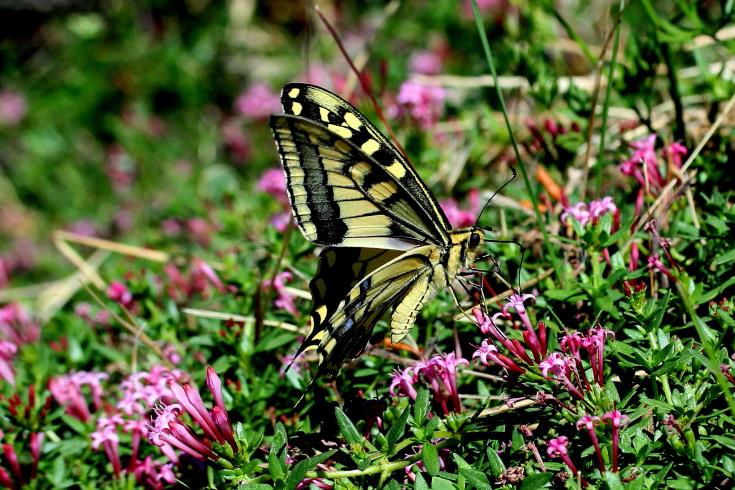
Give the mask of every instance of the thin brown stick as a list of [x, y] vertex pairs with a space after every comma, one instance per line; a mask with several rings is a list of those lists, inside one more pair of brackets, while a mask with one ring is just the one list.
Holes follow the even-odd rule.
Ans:
[[377, 115], [384, 125], [395, 145], [404, 157], [406, 161], [410, 164], [408, 156], [399, 141], [373, 94], [371, 89], [367, 85], [362, 74], [356, 67], [344, 46], [339, 35], [323, 14], [317, 4], [315, 8], [318, 15], [334, 39], [343, 55], [351, 68], [356, 75], [364, 92], [370, 100]]

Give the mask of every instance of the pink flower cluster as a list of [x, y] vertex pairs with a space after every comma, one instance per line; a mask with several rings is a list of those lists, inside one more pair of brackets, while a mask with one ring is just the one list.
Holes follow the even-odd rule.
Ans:
[[[618, 167], [623, 174], [634, 177], [639, 184], [650, 193], [657, 193], [663, 188], [668, 180], [676, 175], [669, 176], [667, 171], [662, 172], [660, 158], [655, 149], [656, 135], [654, 134], [632, 143], [633, 152], [630, 158]], [[661, 151], [660, 155], [676, 169], [681, 168], [683, 156], [689, 151], [681, 144], [677, 142], [673, 142]]]
[[451, 225], [455, 228], [465, 227], [474, 225], [476, 221], [481, 208], [479, 197], [479, 192], [475, 187], [468, 192], [468, 200], [469, 206], [465, 209], [460, 208], [456, 200], [450, 198], [441, 202], [440, 205]]
[[[158, 400], [170, 400], [174, 398], [166, 383], [170, 379], [185, 379], [184, 373], [178, 370], [170, 370], [162, 366], [156, 365], [149, 370], [131, 374], [122, 381], [119, 387], [121, 394], [113, 408], [105, 404], [106, 412], [102, 411], [104, 391], [101, 382], [109, 377], [105, 372], [77, 372], [52, 378], [49, 383], [49, 389], [57, 402], [66, 408], [68, 414], [85, 422], [92, 420], [92, 413], [84, 393], [88, 391], [95, 412], [100, 413], [96, 423], [96, 429], [91, 435], [91, 445], [94, 450], [103, 450], [111, 464], [116, 478], [120, 477], [127, 472], [133, 473], [138, 481], [145, 483], [152, 488], [163, 488], [164, 483], [174, 483], [173, 464], [178, 461], [175, 450], [168, 445], [161, 450], [170, 458], [168, 463], [157, 462], [148, 457], [139, 460], [140, 441], [147, 435], [146, 419]], [[124, 468], [120, 456], [120, 431], [130, 434], [131, 446], [129, 463]]]
[[420, 361], [415, 365], [394, 372], [389, 389], [391, 395], [395, 397], [400, 396], [415, 399], [417, 395], [415, 384], [421, 380], [428, 385], [435, 400], [442, 408], [445, 415], [450, 413], [450, 406], [455, 413], [461, 413], [462, 408], [457, 387], [457, 367], [462, 365], [469, 366], [469, 361], [460, 357], [456, 358], [455, 353], [435, 355], [427, 361]]
[[260, 82], [249, 86], [246, 90], [237, 97], [235, 101], [235, 108], [241, 115], [249, 119], [260, 120], [268, 118], [273, 113], [281, 112], [281, 108], [280, 97], [267, 84]]
[[614, 332], [601, 328], [591, 328], [586, 336], [578, 332], [567, 333], [561, 340], [560, 344], [564, 353], [554, 352], [538, 365], [545, 377], [563, 385], [568, 392], [583, 400], [585, 392], [591, 391], [591, 384], [587, 377], [581, 354], [583, 348], [586, 352], [588, 360], [593, 376], [593, 382], [597, 383], [600, 387], [604, 386], [604, 352], [605, 342], [608, 337], [614, 338]]
[[[473, 358], [479, 358], [483, 365], [496, 364], [510, 372], [521, 374], [525, 373], [525, 368], [518, 364], [532, 365], [538, 363], [546, 356], [548, 347], [547, 330], [544, 322], [538, 322], [535, 329], [524, 306], [526, 301], [535, 301], [535, 297], [530, 294], [512, 294], [500, 312], [489, 318], [481, 308], [474, 308], [473, 313], [482, 333], [491, 336], [491, 339], [485, 339], [477, 351], [473, 354]], [[513, 316], [508, 308], [513, 309], [520, 320], [523, 330], [522, 334], [523, 344], [517, 339], [509, 339], [496, 325], [501, 320], [512, 320]], [[496, 345], [502, 346], [510, 356], [500, 353]]]
[[18, 303], [11, 303], [0, 308], [0, 344], [0, 377], [12, 385], [15, 385], [15, 373], [13, 369], [13, 361], [20, 347], [25, 344], [35, 342], [40, 337], [40, 327], [30, 316], [26, 310]]
[[[611, 427], [612, 431], [611, 438], [612, 442], [611, 455], [612, 459], [611, 472], [617, 473], [619, 468], [618, 461], [620, 434], [620, 429], [628, 417], [616, 409], [606, 413], [601, 417], [586, 414], [577, 421], [576, 426], [578, 430], [586, 429], [589, 435], [595, 450], [598, 467], [601, 473], [605, 473], [606, 469], [601, 450], [599, 440], [596, 433], [595, 428], [601, 424], [608, 423]], [[551, 439], [547, 443], [547, 453], [550, 458], [561, 458], [573, 475], [577, 475], [578, 471], [572, 461], [567, 448], [569, 440], [566, 436], [561, 436]]]
[[620, 221], [620, 213], [613, 200], [612, 197], [607, 196], [599, 200], [590, 201], [589, 204], [580, 202], [570, 207], [567, 207], [561, 215], [561, 220], [565, 221], [570, 217], [577, 221], [583, 227], [589, 224], [596, 224], [603, 215], [610, 213], [614, 216], [613, 232], [619, 227]]
[[413, 53], [409, 61], [409, 71], [412, 73], [427, 75], [437, 75], [442, 71], [443, 63], [441, 56], [437, 52], [433, 51], [424, 50]]
[[[228, 444], [234, 455], [239, 451], [222, 394], [221, 381], [212, 367], [207, 367], [207, 384], [214, 401], [212, 410], [207, 409], [197, 389], [188, 384], [181, 386], [172, 378], [167, 381], [175, 401], [161, 400], [163, 404], [156, 409], [156, 417], [148, 427], [148, 439], [150, 443], [162, 448], [173, 447], [197, 459], [217, 461], [224, 457], [222, 449], [214, 449], [213, 442], [218, 443], [221, 448]], [[182, 420], [184, 413], [188, 414], [194, 424], [190, 425]], [[201, 437], [193, 428], [198, 428], [205, 434]]]
[[38, 472], [38, 468], [41, 456], [41, 452], [44, 436], [44, 432], [31, 432], [28, 436], [28, 450], [30, 454], [30, 463], [26, 465], [22, 465], [15, 446], [20, 440], [19, 438], [6, 438], [4, 432], [0, 429], [0, 440], [8, 441], [2, 443], [2, 451], [6, 462], [10, 469], [10, 473], [4, 468], [0, 466], [0, 485], [8, 489], [23, 488], [36, 478]]
[[622, 426], [628, 418], [628, 417], [617, 410], [614, 410], [603, 414], [602, 418], [595, 416], [591, 416], [586, 414], [578, 420], [576, 426], [578, 430], [586, 429], [589, 435], [591, 441], [595, 449], [598, 465], [601, 473], [604, 473], [606, 470], [595, 428], [601, 424], [607, 422], [611, 426], [612, 430], [611, 438], [612, 440], [612, 465], [611, 472], [618, 472], [618, 459], [620, 432]]
[[[564, 386], [569, 393], [580, 399], [584, 399], [584, 393], [591, 391], [591, 384], [586, 375], [581, 352], [586, 351], [589, 365], [593, 374], [593, 382], [604, 387], [604, 348], [606, 338], [615, 336], [611, 331], [601, 328], [591, 328], [586, 336], [578, 332], [567, 333], [560, 341], [562, 352], [553, 352], [548, 355], [548, 332], [544, 323], [539, 320], [535, 329], [525, 306], [526, 301], [535, 300], [532, 294], [514, 294], [509, 299], [501, 311], [489, 318], [480, 307], [473, 310], [478, 325], [483, 334], [490, 335], [490, 339], [485, 339], [472, 356], [485, 365], [495, 364], [512, 373], [524, 374], [529, 367], [536, 366], [544, 377]], [[496, 325], [501, 319], [512, 320], [513, 316], [509, 311], [509, 307], [514, 310], [519, 320], [522, 331], [523, 342], [508, 338]], [[503, 347], [505, 353], [500, 353], [499, 346]]]
[[91, 416], [91, 412], [83, 392], [84, 387], [87, 387], [92, 399], [93, 406], [95, 411], [99, 411], [102, 407], [103, 402], [102, 398], [103, 392], [101, 382], [107, 379], [108, 375], [103, 372], [91, 372], [81, 371], [51, 378], [48, 385], [49, 390], [58, 404], [66, 408], [66, 413], [84, 422], [90, 421]]
[[392, 108], [390, 115], [395, 118], [406, 114], [418, 122], [422, 128], [426, 130], [432, 128], [440, 118], [443, 112], [445, 93], [441, 87], [432, 86], [420, 84], [409, 80], [404, 82], [399, 89], [398, 94], [396, 98], [397, 106]]

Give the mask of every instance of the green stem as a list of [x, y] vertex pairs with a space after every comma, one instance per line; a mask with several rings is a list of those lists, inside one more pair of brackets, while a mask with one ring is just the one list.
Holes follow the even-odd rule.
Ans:
[[551, 249], [551, 242], [540, 212], [537, 199], [533, 189], [527, 172], [519, 151], [510, 122], [495, 67], [492, 54], [477, 4], [477, 0], [473, 0], [472, 6], [477, 27], [483, 47], [488, 66], [492, 74], [496, 91], [501, 107], [505, 123], [525, 186], [532, 204], [533, 209], [537, 224], [542, 233], [547, 254], [552, 260], [552, 265], [558, 278], [561, 279], [557, 261], [555, 254]]
[[704, 323], [694, 310], [688, 292], [681, 281], [677, 281], [676, 286], [680, 297], [694, 325], [706, 355], [710, 362], [710, 366], [707, 366], [713, 373], [718, 384], [724, 395], [731, 413], [735, 416], [735, 402], [731, 392], [731, 388], [720, 369], [717, 355], [710, 341], [706, 332], [706, 327]]
[[[667, 403], [673, 406], [673, 400], [667, 374], [664, 374], [659, 377], [661, 382], [661, 386], [663, 390]], [[649, 332], [648, 334], [650, 343], [653, 350], [658, 350], [659, 348], [654, 332]]]
[[[332, 479], [351, 478], [369, 475], [389, 473], [403, 469], [421, 459], [421, 453], [417, 454], [404, 460], [395, 462], [383, 462], [379, 464], [371, 466], [361, 470], [312, 471], [306, 473], [306, 478], [325, 478]], [[456, 442], [453, 440], [446, 440], [438, 443], [436, 448], [440, 450]]]
[[622, 22], [622, 13], [625, 8], [625, 0], [621, 0], [620, 3], [618, 23], [615, 28], [615, 32], [612, 50], [612, 57], [608, 68], [606, 92], [603, 104], [603, 112], [601, 121], [600, 138], [600, 146], [597, 160], [595, 168], [596, 184], [597, 196], [600, 197], [602, 193], [602, 172], [604, 165], [605, 143], [609, 104], [619, 45], [620, 30], [620, 26]]

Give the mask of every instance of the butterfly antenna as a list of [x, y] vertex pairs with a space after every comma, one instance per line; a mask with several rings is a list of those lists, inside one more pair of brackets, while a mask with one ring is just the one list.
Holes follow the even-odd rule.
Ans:
[[500, 186], [486, 202], [478, 215], [477, 220], [476, 218], [475, 226], [477, 226], [482, 215], [495, 196], [500, 192], [514, 180], [517, 176], [517, 172], [514, 167], [510, 167], [512, 172], [512, 176], [501, 186]]
[[388, 122], [362, 72], [356, 66], [344, 46], [338, 33], [324, 15], [317, 4], [314, 9], [325, 26], [332, 36], [349, 65], [356, 76], [364, 93], [368, 96], [377, 115], [387, 130], [396, 147], [407, 161], [410, 163], [408, 156], [402, 146], [399, 142], [391, 126]]

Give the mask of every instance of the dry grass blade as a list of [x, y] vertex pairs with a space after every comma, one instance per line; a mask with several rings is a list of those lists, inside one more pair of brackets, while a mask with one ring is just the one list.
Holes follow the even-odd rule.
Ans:
[[[79, 288], [87, 284], [89, 277], [79, 270], [62, 280], [55, 282], [38, 294], [36, 302], [36, 314], [41, 323], [44, 323], [51, 319], [57, 311], [67, 303], [70, 298], [75, 295]], [[109, 255], [109, 252], [102, 250], [96, 250], [88, 260], [84, 261], [85, 265], [88, 269], [94, 270], [98, 269]]]
[[97, 288], [101, 290], [105, 288], [106, 284], [102, 277], [98, 274], [94, 268], [90, 267], [80, 255], [62, 238], [57, 234], [52, 235], [52, 241], [55, 246], [79, 271], [85, 278]]
[[[246, 316], [221, 312], [191, 308], [183, 308], [181, 311], [185, 314], [196, 317], [238, 322], [251, 323], [255, 322], [255, 317], [251, 316]], [[306, 334], [306, 329], [289, 323], [270, 320], [264, 320], [263, 325], [277, 328], [301, 334]]]
[[166, 263], [170, 261], [170, 255], [164, 252], [141, 247], [78, 234], [62, 230], [58, 230], [54, 232], [54, 237], [64, 241], [71, 242], [103, 250], [106, 250], [120, 254], [157, 262]]

